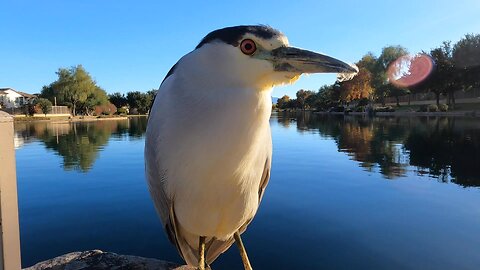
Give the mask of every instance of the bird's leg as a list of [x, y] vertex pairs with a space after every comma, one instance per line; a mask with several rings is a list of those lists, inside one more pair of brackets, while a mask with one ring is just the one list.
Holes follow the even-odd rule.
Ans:
[[252, 267], [250, 263], [248, 258], [247, 253], [244, 246], [239, 233], [238, 231], [234, 233], [234, 237], [235, 241], [236, 242], [239, 249], [242, 260], [244, 265], [244, 269], [247, 270], [252, 270]]
[[205, 236], [200, 236], [199, 239], [199, 255], [198, 270], [205, 270]]

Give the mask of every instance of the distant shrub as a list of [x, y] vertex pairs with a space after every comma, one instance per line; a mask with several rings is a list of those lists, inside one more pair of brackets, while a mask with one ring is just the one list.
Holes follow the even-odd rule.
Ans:
[[427, 110], [430, 112], [437, 112], [439, 111], [439, 107], [435, 104], [430, 104], [429, 106], [428, 104]]
[[122, 107], [117, 109], [117, 114], [119, 114], [123, 115], [128, 113], [128, 110], [126, 108]]
[[359, 100], [358, 105], [359, 106], [365, 106], [369, 104], [370, 102], [371, 101], [367, 98], [363, 98]]
[[375, 112], [395, 112], [395, 109], [391, 106], [387, 106], [385, 107], [379, 107], [375, 108]]
[[51, 112], [52, 108], [52, 103], [50, 100], [43, 98], [38, 98], [35, 102], [35, 104], [46, 117], [47, 113]]
[[129, 114], [136, 115], [140, 114], [137, 108], [132, 108], [129, 110]]
[[337, 107], [333, 107], [329, 109], [329, 112], [344, 112], [345, 110], [346, 109], [342, 106], [335, 106]]
[[24, 105], [23, 105], [21, 109], [22, 109], [22, 111], [25, 115], [26, 116], [32, 116], [34, 115], [36, 111], [35, 110], [35, 105], [31, 104], [26, 104]]
[[427, 112], [428, 110], [428, 106], [426, 105], [421, 105], [418, 110], [418, 112]]
[[111, 103], [106, 103], [106, 104], [95, 106], [93, 114], [97, 116], [102, 115], [111, 115], [113, 114], [117, 111], [117, 107]]
[[438, 109], [442, 112], [447, 112], [448, 110], [448, 105], [446, 104], [440, 104], [438, 107]]
[[364, 112], [365, 110], [365, 106], [359, 106], [357, 107], [356, 107], [354, 111], [357, 112]]

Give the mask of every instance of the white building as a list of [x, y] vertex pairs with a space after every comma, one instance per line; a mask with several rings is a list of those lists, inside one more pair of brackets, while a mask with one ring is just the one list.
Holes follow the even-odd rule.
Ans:
[[0, 88], [0, 108], [12, 109], [21, 107], [22, 106], [26, 104], [32, 103], [36, 97], [37, 96], [15, 90], [11, 88]]

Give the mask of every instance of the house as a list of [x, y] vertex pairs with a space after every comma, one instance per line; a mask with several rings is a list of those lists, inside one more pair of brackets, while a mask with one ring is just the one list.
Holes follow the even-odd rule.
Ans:
[[15, 90], [11, 88], [0, 88], [0, 108], [11, 109], [22, 107], [23, 105], [32, 103], [35, 99], [36, 97], [37, 96], [26, 93]]

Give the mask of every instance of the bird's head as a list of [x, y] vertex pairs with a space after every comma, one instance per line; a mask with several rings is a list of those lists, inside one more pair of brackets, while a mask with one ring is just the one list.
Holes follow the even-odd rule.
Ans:
[[196, 56], [196, 63], [200, 64], [202, 76], [208, 76], [211, 80], [227, 82], [233, 86], [241, 86], [252, 87], [256, 89], [269, 89], [273, 86], [294, 83], [303, 73], [354, 73], [359, 72], [356, 68], [346, 63], [326, 55], [289, 46], [287, 37], [277, 30], [267, 26], [241, 26], [229, 27], [213, 31], [203, 38], [193, 52]]

